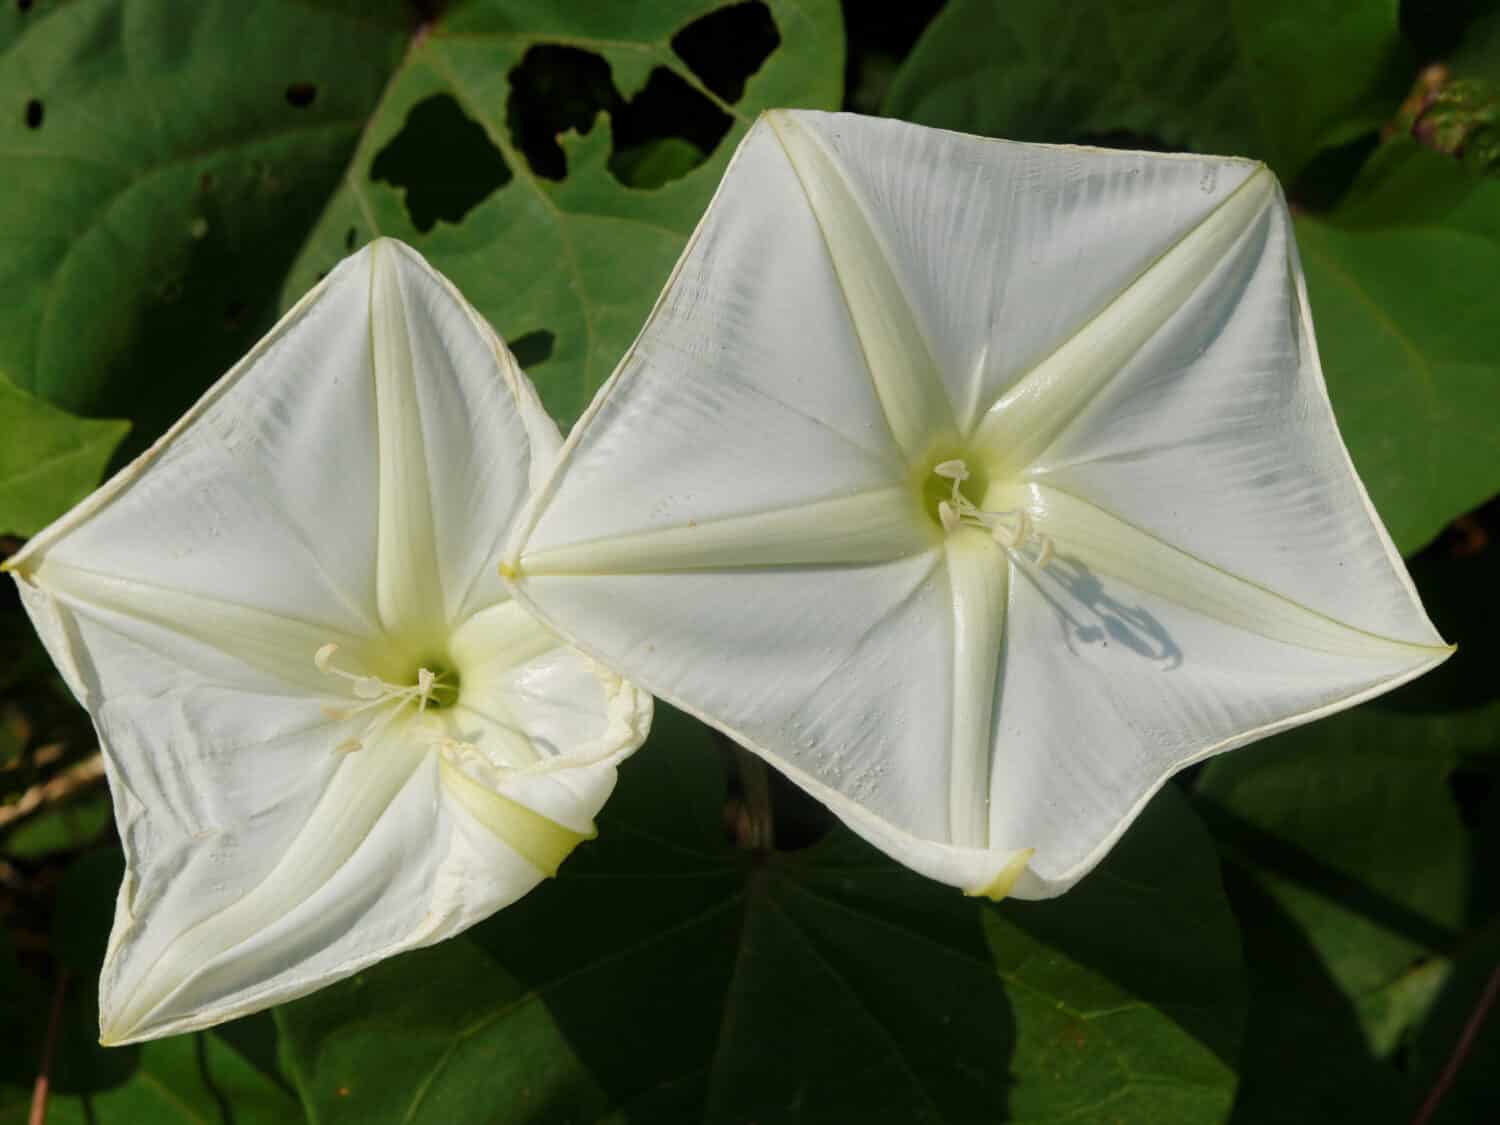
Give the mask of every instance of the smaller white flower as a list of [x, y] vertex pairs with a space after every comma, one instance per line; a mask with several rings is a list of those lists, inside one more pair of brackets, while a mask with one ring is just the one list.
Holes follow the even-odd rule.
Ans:
[[308, 993], [384, 957], [450, 936], [525, 894], [595, 831], [591, 820], [614, 788], [616, 764], [640, 744], [650, 723], [650, 699], [561, 644], [508, 597], [494, 566], [510, 524], [557, 452], [559, 433], [501, 342], [453, 288], [406, 245], [380, 239], [340, 265], [156, 445], [9, 561], [29, 614], [71, 689], [92, 715], [104, 753], [127, 865], [100, 986], [102, 1041], [119, 1044], [200, 1028]]

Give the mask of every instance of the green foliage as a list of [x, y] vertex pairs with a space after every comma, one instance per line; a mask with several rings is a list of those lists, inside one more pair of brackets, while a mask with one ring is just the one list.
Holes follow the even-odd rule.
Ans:
[[[1221, 1116], [1232, 1097], [1243, 997], [1238, 944], [1206, 836], [1179, 795], [1164, 792], [1085, 887], [1057, 902], [993, 908], [905, 872], [841, 829], [807, 850], [753, 858], [729, 845], [716, 813], [726, 787], [719, 754], [702, 726], [664, 708], [649, 746], [623, 767], [620, 787], [600, 819], [600, 838], [567, 863], [558, 882], [456, 940], [383, 966], [279, 1011], [298, 1088], [319, 1121], [872, 1120], [923, 1122], [1108, 1116], [1122, 1123], [1200, 1122]], [[400, 1055], [381, 1049], [399, 1035]]]
[[1409, 141], [1394, 141], [1375, 154], [1342, 204], [1327, 216], [1302, 216], [1297, 232], [1329, 387], [1350, 452], [1398, 546], [1411, 551], [1432, 538], [1453, 516], [1475, 506], [1500, 489], [1500, 416], [1492, 409], [1500, 379], [1500, 320], [1495, 319], [1492, 294], [1500, 290], [1500, 181], [1478, 178], [1456, 163]]
[[[435, 1121], [1304, 1122], [1410, 1120], [1451, 1062], [1500, 957], [1500, 603], [1494, 580], [1500, 482], [1500, 317], [1500, 181], [1494, 177], [1500, 23], [1383, 0], [951, 0], [913, 46], [895, 45], [879, 6], [848, 4], [854, 104], [930, 124], [1016, 138], [1247, 153], [1267, 160], [1289, 187], [1327, 381], [1351, 455], [1402, 551], [1437, 624], [1460, 650], [1440, 671], [1372, 704], [1212, 763], [1159, 796], [1098, 871], [1055, 902], [982, 905], [900, 870], [839, 827], [805, 849], [757, 855], [728, 844], [720, 817], [733, 792], [719, 747], [698, 724], [668, 712], [562, 877], [458, 939], [387, 963], [276, 1013], [141, 1047], [99, 1048], [94, 988], [121, 871], [98, 784], [0, 828], [0, 1124], [24, 1120], [59, 994], [48, 1122]], [[453, 1], [444, 5], [344, 0], [38, 0], [0, 5], [0, 506], [0, 535], [31, 535], [93, 487], [112, 457], [144, 448], [337, 260], [378, 233], [408, 240], [448, 274], [506, 338], [564, 427], [575, 418], [635, 335], [750, 120], [771, 105], [838, 106], [844, 78], [845, 29], [835, 0]], [[10, 602], [0, 605], [0, 802], [11, 802], [85, 759], [95, 747]], [[1479, 1031], [1431, 1121], [1443, 1125], [1500, 1117], [1500, 1013]], [[786, 799], [781, 815], [806, 838], [829, 827]]]
[[0, 376], [0, 432], [7, 436], [0, 448], [0, 532], [31, 536], [86, 495], [98, 481], [107, 462], [129, 428], [127, 423], [76, 418], [17, 388]]
[[1341, 144], [1377, 127], [1395, 108], [1410, 80], [1409, 59], [1397, 32], [1397, 5], [1383, 0], [1080, 0], [1061, 5], [1050, 0], [952, 0], [918, 43], [890, 90], [884, 107], [891, 116], [964, 131], [1027, 140], [1071, 140], [1124, 134], [1174, 147], [1255, 156], [1268, 162], [1284, 180], [1292, 180], [1321, 149]]
[[[668, 0], [626, 7], [577, 0], [458, 4], [415, 42], [390, 81], [342, 179], [289, 272], [281, 304], [288, 305], [345, 253], [377, 234], [393, 235], [416, 245], [510, 341], [550, 333], [551, 354], [528, 370], [549, 409], [565, 427], [576, 418], [633, 339], [717, 184], [737, 140], [760, 110], [783, 105], [836, 106], [839, 96], [843, 56], [836, 6], [769, 0], [780, 45], [743, 85], [743, 95], [699, 76], [673, 48], [690, 24], [723, 6], [710, 0]], [[408, 212], [414, 189], [371, 177], [384, 151], [399, 143], [424, 106], [447, 103], [476, 126], [477, 143], [460, 151], [430, 149], [407, 165], [406, 178], [446, 178], [454, 164], [500, 158], [505, 183], [461, 214], [423, 233]], [[669, 134], [622, 146], [620, 118], [651, 93], [652, 82], [667, 82], [692, 113], [719, 120], [725, 131], [709, 159], [691, 168], [693, 141]], [[545, 106], [518, 110], [515, 92], [523, 77]], [[567, 77], [530, 77], [540, 58]]]
[[[397, 2], [346, 10], [279, 0], [253, 6], [225, 1], [190, 5], [80, 0], [70, 4], [5, 5], [10, 45], [0, 69], [0, 105], [28, 108], [0, 114], [0, 145], [7, 169], [0, 179], [0, 225], [6, 249], [0, 261], [0, 367], [14, 382], [72, 413], [130, 418], [141, 441], [161, 431], [248, 348], [268, 324], [288, 266], [335, 186], [406, 37], [405, 16]], [[318, 89], [310, 105], [291, 104], [292, 87], [311, 81]]]

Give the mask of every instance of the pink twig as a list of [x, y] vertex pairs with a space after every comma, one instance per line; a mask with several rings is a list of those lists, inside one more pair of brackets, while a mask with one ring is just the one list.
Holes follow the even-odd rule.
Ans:
[[1427, 1125], [1465, 1061], [1481, 1028], [1500, 993], [1500, 964], [1496, 964], [1454, 1047], [1453, 1051], [1438, 1078], [1412, 1121], [1412, 1125]]

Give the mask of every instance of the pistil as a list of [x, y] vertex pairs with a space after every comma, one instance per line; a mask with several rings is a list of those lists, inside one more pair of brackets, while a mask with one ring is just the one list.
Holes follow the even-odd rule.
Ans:
[[979, 508], [963, 494], [962, 487], [971, 475], [963, 459], [953, 459], [938, 463], [933, 468], [934, 474], [951, 482], [950, 497], [938, 503], [939, 520], [945, 532], [951, 533], [964, 525], [988, 532], [997, 544], [1009, 550], [1023, 552], [1028, 546], [1036, 548], [1031, 562], [1044, 569], [1054, 557], [1054, 547], [1051, 539], [1036, 530], [1025, 510], [988, 511]]

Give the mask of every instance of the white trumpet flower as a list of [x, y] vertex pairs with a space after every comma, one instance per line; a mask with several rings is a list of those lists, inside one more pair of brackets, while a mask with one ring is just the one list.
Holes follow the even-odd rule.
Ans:
[[127, 863], [101, 983], [101, 1039], [116, 1044], [192, 1030], [302, 995], [384, 957], [452, 935], [528, 892], [587, 837], [614, 784], [616, 764], [643, 740], [651, 700], [564, 645], [511, 601], [495, 570], [509, 525], [556, 456], [561, 436], [503, 345], [460, 295], [407, 246], [381, 239], [344, 262], [150, 450], [8, 562], [43, 642], [98, 729]]
[[506, 571], [520, 599], [586, 652], [761, 754], [873, 843], [918, 871], [980, 895], [1054, 896], [1090, 871], [1173, 770], [1386, 691], [1447, 657], [1340, 441], [1325, 391], [1288, 214], [1272, 173], [1253, 161], [1009, 143], [848, 115], [778, 110], [749, 133], [641, 336], [574, 433], [507, 552]]

